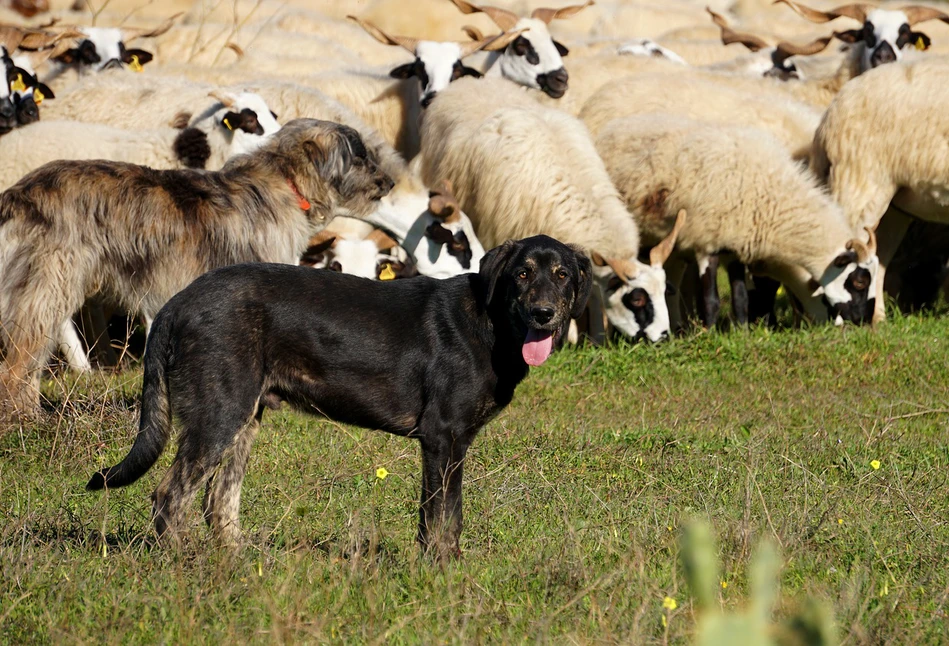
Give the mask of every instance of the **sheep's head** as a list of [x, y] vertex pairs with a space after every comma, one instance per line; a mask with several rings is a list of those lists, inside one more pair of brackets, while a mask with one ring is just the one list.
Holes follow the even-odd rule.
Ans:
[[127, 43], [139, 38], [156, 37], [167, 32], [181, 14], [176, 14], [154, 29], [80, 27], [83, 37], [75, 46], [57, 55], [52, 59], [63, 65], [75, 68], [81, 72], [90, 71], [101, 71], [114, 68], [126, 68], [138, 72], [142, 71], [144, 65], [153, 60], [153, 55], [145, 50], [127, 47]]
[[593, 0], [589, 0], [584, 4], [565, 7], [557, 10], [545, 8], [536, 8], [529, 18], [521, 18], [509, 11], [495, 7], [474, 5], [464, 0], [451, 0], [462, 13], [469, 14], [481, 12], [486, 14], [503, 30], [510, 33], [521, 32], [504, 50], [499, 62], [502, 74], [507, 78], [525, 86], [541, 90], [553, 98], [561, 98], [568, 89], [568, 74], [561, 59], [570, 52], [565, 46], [553, 39], [547, 26], [552, 20], [569, 18], [584, 8], [593, 4]]
[[431, 215], [431, 223], [425, 228], [425, 235], [430, 241], [430, 246], [440, 247], [444, 245], [445, 252], [455, 258], [464, 270], [472, 271], [473, 249], [464, 226], [464, 215], [458, 202], [452, 193], [451, 182], [443, 179], [430, 193], [428, 211]]
[[676, 239], [685, 222], [686, 214], [683, 210], [678, 213], [672, 232], [650, 251], [650, 264], [645, 264], [635, 259], [607, 259], [593, 252], [594, 276], [603, 293], [607, 317], [614, 326], [634, 340], [645, 339], [656, 343], [668, 337], [670, 329], [670, 319], [666, 300], [667, 288], [666, 275], [663, 266], [674, 248]]
[[819, 38], [805, 45], [799, 45], [788, 42], [781, 42], [772, 47], [764, 40], [756, 35], [744, 32], [736, 32], [729, 26], [723, 16], [706, 7], [706, 11], [710, 14], [713, 22], [720, 28], [723, 45], [738, 43], [744, 46], [751, 52], [769, 52], [768, 61], [762, 71], [763, 76], [777, 78], [781, 80], [799, 79], [803, 78], [792, 58], [796, 56], [808, 56], [816, 54], [824, 50], [831, 41], [833, 36]]
[[390, 76], [399, 79], [416, 78], [421, 86], [420, 101], [423, 108], [427, 107], [439, 91], [443, 90], [453, 81], [464, 76], [480, 77], [481, 73], [474, 69], [463, 64], [463, 59], [479, 50], [496, 51], [505, 48], [518, 34], [500, 34], [496, 36], [467, 42], [444, 42], [423, 40], [401, 36], [390, 36], [371, 23], [349, 15], [349, 19], [357, 23], [368, 33], [383, 44], [401, 47], [416, 57], [414, 61], [396, 67], [390, 71]]
[[309, 242], [309, 247], [301, 259], [300, 264], [340, 272], [374, 280], [389, 280], [417, 275], [412, 265], [402, 260], [392, 253], [398, 246], [397, 242], [379, 229], [375, 229], [364, 239], [350, 239], [338, 237], [335, 233], [324, 230], [312, 237]]
[[868, 236], [866, 244], [858, 238], [851, 239], [829, 264], [823, 275], [812, 284], [815, 297], [823, 296], [831, 320], [837, 325], [842, 325], [846, 320], [858, 324], [871, 322], [875, 306], [876, 282], [879, 263], [876, 253], [876, 238], [872, 229], [866, 229]]
[[230, 145], [229, 156], [251, 152], [256, 149], [269, 137], [279, 131], [281, 127], [277, 120], [277, 116], [269, 107], [263, 98], [258, 94], [246, 91], [235, 94], [227, 91], [215, 90], [208, 95], [218, 100], [222, 106], [215, 114], [214, 122], [229, 135]]
[[883, 64], [901, 60], [903, 48], [928, 49], [931, 43], [930, 37], [923, 32], [912, 30], [917, 23], [938, 19], [949, 24], [949, 15], [930, 7], [912, 5], [896, 10], [884, 10], [868, 4], [858, 4], [844, 5], [826, 12], [815, 10], [790, 0], [775, 0], [775, 3], [782, 2], [806, 19], [816, 23], [825, 23], [840, 17], [847, 17], [862, 23], [862, 28], [833, 33], [835, 37], [847, 43], [863, 45], [861, 71], [865, 71]]

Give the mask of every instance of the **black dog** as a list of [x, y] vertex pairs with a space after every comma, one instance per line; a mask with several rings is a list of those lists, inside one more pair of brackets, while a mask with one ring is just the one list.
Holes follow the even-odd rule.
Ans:
[[[182, 423], [177, 457], [152, 498], [157, 534], [176, 530], [195, 493], [210, 476], [204, 500], [204, 517], [216, 535], [229, 544], [239, 541], [238, 506], [247, 460], [265, 406], [285, 401], [298, 410], [321, 414], [339, 421], [420, 439], [423, 456], [422, 488], [418, 538], [424, 549], [435, 547], [440, 556], [457, 554], [462, 522], [461, 486], [463, 457], [478, 431], [510, 402], [529, 365], [540, 365], [562, 341], [570, 321], [584, 310], [591, 287], [591, 264], [583, 252], [546, 236], [509, 241], [487, 253], [478, 272], [440, 281], [424, 277], [392, 282], [375, 282], [327, 271], [275, 264], [239, 264], [206, 273], [169, 301], [155, 318], [146, 349], [140, 430], [131, 452], [121, 463], [94, 475], [86, 488], [120, 487], [134, 482], [154, 464], [170, 437], [172, 412]], [[212, 473], [227, 455], [230, 462], [212, 478]]]

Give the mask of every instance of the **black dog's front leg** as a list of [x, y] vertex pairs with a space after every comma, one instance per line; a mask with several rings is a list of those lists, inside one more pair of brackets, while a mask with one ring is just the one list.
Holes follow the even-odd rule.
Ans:
[[422, 451], [422, 485], [418, 540], [424, 552], [432, 553], [441, 560], [460, 556], [459, 540], [462, 528], [462, 488], [463, 462], [472, 438], [455, 438], [448, 431], [434, 437], [421, 439]]

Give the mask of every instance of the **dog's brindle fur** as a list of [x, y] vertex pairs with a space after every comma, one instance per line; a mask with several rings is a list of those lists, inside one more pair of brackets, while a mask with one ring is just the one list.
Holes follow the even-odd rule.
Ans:
[[307, 119], [290, 122], [257, 152], [233, 158], [221, 171], [161, 170], [110, 161], [57, 161], [41, 167], [0, 195], [0, 319], [6, 358], [0, 377], [9, 414], [30, 415], [39, 404], [38, 375], [49, 355], [51, 340], [87, 297], [98, 294], [115, 305], [152, 318], [171, 297], [207, 270], [246, 261], [296, 263], [311, 237], [337, 214], [365, 216], [393, 184], [353, 129], [334, 123]]
[[146, 350], [140, 432], [128, 456], [119, 464], [94, 475], [87, 488], [120, 487], [134, 482], [154, 464], [170, 437], [172, 411], [182, 424], [177, 457], [153, 496], [155, 525], [159, 535], [179, 530], [192, 497], [226, 457], [229, 463], [208, 481], [204, 503], [205, 517], [216, 536], [231, 545], [239, 540], [238, 506], [247, 460], [265, 406], [284, 399], [295, 409], [420, 440], [423, 464], [419, 540], [425, 549], [435, 547], [439, 556], [458, 554], [462, 519], [461, 487], [464, 456], [478, 431], [510, 402], [516, 386], [529, 372], [521, 351], [529, 328], [554, 331], [554, 348], [562, 342], [570, 321], [584, 310], [591, 287], [591, 266], [583, 252], [543, 235], [495, 247], [481, 262], [480, 273], [439, 280], [422, 277], [402, 281], [376, 282], [327, 271], [267, 264], [233, 266], [207, 273], [167, 303], [155, 320]]

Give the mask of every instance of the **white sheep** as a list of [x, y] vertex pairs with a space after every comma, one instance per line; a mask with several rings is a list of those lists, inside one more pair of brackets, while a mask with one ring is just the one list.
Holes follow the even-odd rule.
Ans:
[[[829, 313], [818, 297], [825, 297], [835, 322], [868, 320], [871, 308], [866, 299], [874, 294], [877, 265], [874, 244], [859, 239], [838, 205], [824, 192], [812, 175], [790, 159], [771, 135], [755, 128], [706, 124], [679, 117], [660, 115], [647, 115], [617, 119], [603, 127], [595, 143], [610, 175], [647, 240], [656, 240], [668, 233], [675, 215], [684, 208], [690, 215], [677, 240], [678, 249], [694, 256], [704, 274], [709, 257], [724, 251], [786, 283], [817, 320], [825, 320]], [[669, 269], [676, 282], [681, 278], [682, 264]], [[707, 276], [706, 285], [714, 286], [714, 276]]]
[[[611, 322], [628, 335], [657, 341], [668, 333], [668, 313], [664, 301], [665, 279], [660, 252], [649, 266], [638, 261], [639, 235], [635, 224], [619, 198], [583, 124], [562, 111], [540, 106], [524, 92], [512, 92], [512, 85], [503, 79], [459, 79], [440, 94], [428, 109], [422, 125], [421, 177], [426, 181], [448, 178], [462, 207], [470, 217], [481, 240], [489, 248], [508, 240], [543, 233], [565, 242], [574, 243], [610, 261], [616, 273], [603, 269], [596, 272], [597, 283], [606, 299], [606, 312]], [[619, 277], [619, 285], [611, 284], [610, 277]]]
[[[949, 129], [946, 107], [949, 103], [949, 60], [941, 57], [928, 57], [924, 60], [880, 66], [858, 77], [845, 86], [826, 112], [815, 136], [812, 170], [825, 180], [835, 200], [842, 206], [849, 222], [855, 227], [875, 227], [879, 224], [881, 274], [883, 273], [911, 221], [906, 215], [934, 222], [949, 222], [949, 156], [945, 137]], [[876, 320], [883, 319], [882, 294], [878, 292]]]
[[382, 231], [363, 221], [353, 218], [337, 217], [323, 230], [310, 239], [308, 247], [299, 264], [320, 269], [326, 269], [373, 280], [390, 280], [418, 275], [413, 266], [406, 262], [407, 256], [398, 248], [398, 243]]
[[727, 84], [691, 74], [644, 74], [622, 79], [601, 88], [587, 101], [579, 115], [595, 138], [609, 122], [620, 117], [651, 113], [677, 115], [705, 122], [759, 127], [773, 134], [797, 160], [807, 160], [810, 155], [814, 133], [820, 121], [820, 113], [806, 104], [800, 103], [787, 96], [766, 96], [735, 89]]

